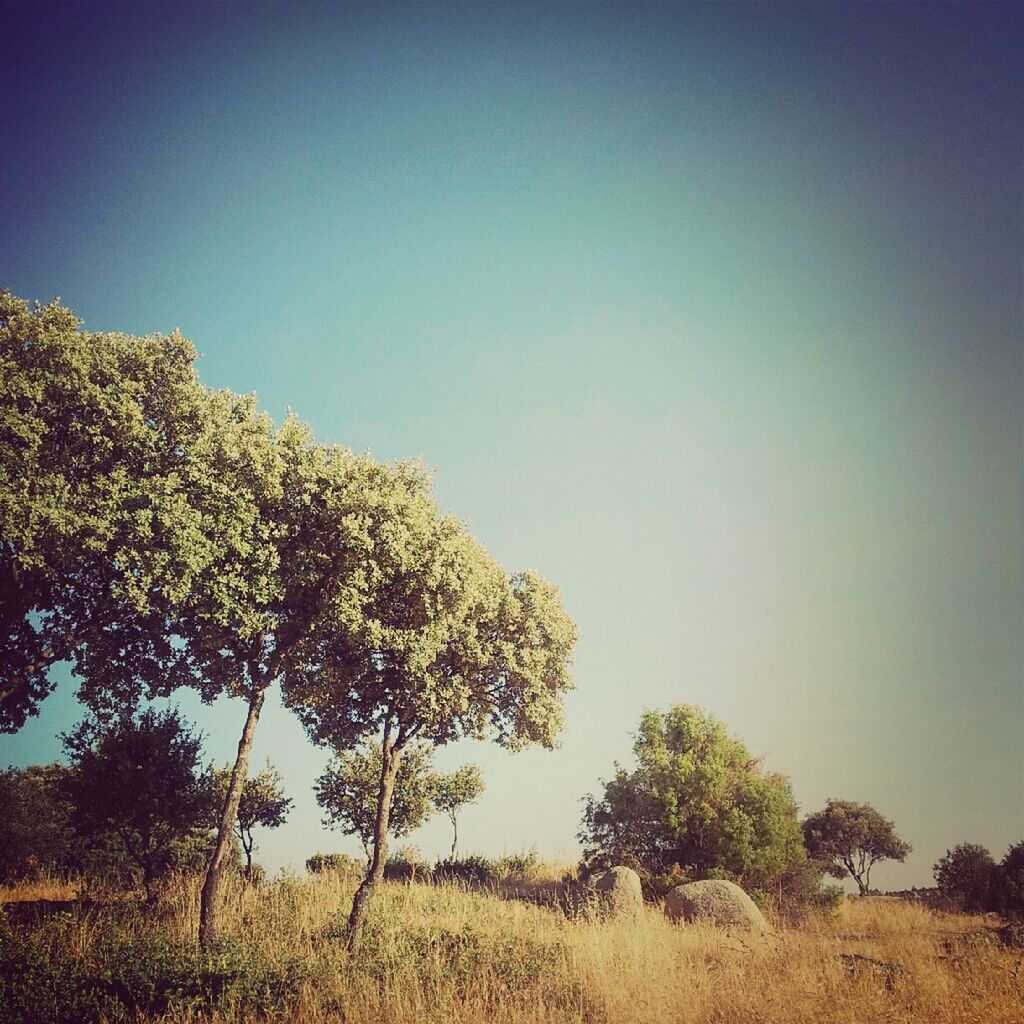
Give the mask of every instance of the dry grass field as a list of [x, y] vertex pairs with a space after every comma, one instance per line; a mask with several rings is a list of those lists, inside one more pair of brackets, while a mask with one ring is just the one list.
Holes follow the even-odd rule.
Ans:
[[[521, 1024], [573, 1022], [620, 1024], [796, 1022], [926, 1022], [930, 1024], [1007, 1024], [1024, 1022], [1024, 953], [999, 944], [992, 919], [945, 914], [903, 901], [849, 901], [831, 918], [813, 918], [797, 926], [779, 925], [775, 936], [757, 940], [708, 927], [671, 925], [654, 906], [636, 923], [577, 921], [538, 906], [452, 886], [388, 883], [377, 896], [363, 950], [349, 959], [340, 935], [354, 885], [342, 879], [284, 878], [258, 888], [235, 887], [228, 903], [233, 946], [213, 971], [195, 962], [196, 894], [194, 882], [179, 882], [160, 911], [145, 917], [130, 900], [39, 915], [27, 906], [8, 908], [0, 925], [9, 941], [4, 965], [9, 1003], [33, 1020], [10, 975], [26, 955], [17, 942], [31, 943], [31, 975], [19, 983], [61, 986], [71, 963], [103, 981], [108, 959], [129, 961], [119, 969], [139, 975], [133, 984], [153, 997], [120, 1019], [166, 1022], [264, 1020], [294, 1024], [471, 1024]], [[55, 884], [0, 891], [0, 901], [68, 898], [74, 894]], [[119, 1019], [122, 1003], [114, 1002], [108, 1020]], [[149, 971], [147, 958], [164, 966]], [[54, 971], [40, 966], [50, 956]]]

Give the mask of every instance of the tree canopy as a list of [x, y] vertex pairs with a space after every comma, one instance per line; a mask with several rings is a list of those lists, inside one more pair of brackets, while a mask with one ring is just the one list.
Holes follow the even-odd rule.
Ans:
[[217, 938], [219, 888], [247, 775], [249, 753], [268, 687], [277, 682], [315, 740], [346, 749], [375, 734], [381, 741], [384, 774], [393, 775], [406, 745], [417, 736], [434, 743], [490, 735], [512, 749], [532, 741], [550, 746], [561, 725], [561, 707], [575, 631], [553, 588], [531, 572], [509, 576], [483, 552], [456, 520], [441, 515], [430, 496], [429, 474], [416, 462], [384, 465], [340, 447], [320, 444], [294, 416], [276, 428], [251, 397], [203, 388], [196, 379], [193, 346], [179, 336], [89, 335], [60, 303], [34, 309], [4, 292], [0, 304], [0, 521], [5, 534], [0, 557], [0, 729], [15, 730], [49, 690], [48, 666], [70, 658], [85, 702], [99, 714], [125, 714], [146, 697], [166, 696], [182, 685], [194, 687], [207, 702], [223, 694], [244, 698], [247, 712], [200, 901], [200, 941], [207, 947]]
[[144, 338], [83, 332], [75, 314], [57, 302], [34, 308], [3, 290], [0, 294], [0, 584], [0, 731], [16, 731], [52, 688], [48, 670], [56, 661], [69, 660], [82, 677], [99, 661], [111, 690], [164, 675], [155, 664], [170, 654], [167, 632], [147, 629], [153, 596], [181, 597], [207, 568], [214, 535], [185, 495], [186, 482], [195, 467], [210, 397], [195, 379], [193, 346], [177, 334]]
[[677, 865], [694, 878], [723, 873], [747, 886], [760, 887], [775, 879], [804, 858], [797, 809], [786, 777], [765, 772], [741, 741], [730, 737], [723, 725], [698, 707], [679, 703], [665, 712], [647, 711], [642, 715], [634, 745], [637, 766], [631, 771], [618, 767], [600, 799], [587, 796], [580, 836], [586, 859], [596, 863], [635, 862], [651, 872], [667, 872]]
[[870, 888], [870, 873], [874, 864], [887, 859], [903, 861], [913, 849], [896, 834], [894, 823], [884, 817], [870, 805], [850, 801], [829, 799], [825, 808], [808, 816], [803, 823], [805, 845], [809, 856], [823, 865], [824, 869], [835, 878], [842, 878], [848, 873], [855, 880], [862, 895], [867, 894]]
[[72, 822], [73, 808], [65, 793], [64, 781], [69, 770], [65, 765], [54, 763], [45, 765], [32, 765], [22, 769], [12, 767], [0, 772], [0, 881], [9, 882], [40, 872], [48, 875], [66, 876], [82, 869], [85, 860], [79, 839]]

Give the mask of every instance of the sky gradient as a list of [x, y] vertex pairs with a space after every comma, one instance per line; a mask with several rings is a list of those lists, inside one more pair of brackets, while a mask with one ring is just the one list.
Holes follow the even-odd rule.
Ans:
[[[905, 864], [875, 869], [881, 887], [929, 884], [933, 861], [958, 841], [982, 842], [998, 857], [1024, 834], [1024, 563], [1022, 559], [1022, 49], [1024, 9], [1017, 5], [373, 6], [4, 5], [0, 60], [6, 158], [0, 168], [0, 284], [27, 298], [62, 297], [93, 330], [182, 331], [198, 345], [204, 382], [257, 395], [277, 418], [293, 407], [322, 438], [388, 459], [421, 455], [436, 471], [437, 496], [508, 569], [533, 568], [557, 583], [581, 633], [561, 749], [512, 754], [471, 742], [440, 752], [438, 764], [480, 763], [489, 789], [459, 823], [462, 850], [575, 857], [582, 797], [628, 758], [640, 712], [684, 701], [704, 706], [791, 781], [804, 812], [835, 796], [874, 803], [915, 848]], [[259, 859], [272, 869], [357, 843], [322, 831], [310, 784], [327, 759], [273, 699], [258, 730], [253, 761], [275, 760], [297, 805], [287, 826], [260, 839]], [[0, 764], [47, 761], [60, 754], [56, 734], [82, 716], [69, 679], [18, 736], [0, 738]], [[186, 695], [181, 705], [207, 734], [207, 753], [221, 762], [232, 756], [245, 711], [236, 701], [205, 708]], [[412, 837], [429, 857], [446, 850], [449, 828], [441, 817]]]

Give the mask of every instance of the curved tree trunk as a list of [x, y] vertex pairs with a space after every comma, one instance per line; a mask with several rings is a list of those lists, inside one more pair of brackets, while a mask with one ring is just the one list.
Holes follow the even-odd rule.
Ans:
[[224, 870], [226, 865], [242, 792], [247, 775], [248, 761], [252, 745], [253, 737], [265, 696], [265, 688], [257, 691], [250, 700], [248, 713], [238, 747], [238, 751], [220, 820], [216, 846], [208, 868], [201, 893], [199, 937], [200, 947], [208, 949], [217, 941], [219, 925], [219, 911], [218, 898]]
[[457, 819], [454, 813], [450, 817], [453, 827], [453, 840], [450, 858], [453, 863], [456, 857], [457, 839]]
[[347, 947], [351, 953], [357, 949], [365, 921], [368, 903], [376, 887], [382, 879], [387, 853], [387, 836], [393, 791], [401, 756], [401, 750], [397, 744], [389, 750], [386, 736], [382, 749], [382, 771], [378, 796], [374, 838], [372, 854], [367, 873], [356, 892], [348, 922]]

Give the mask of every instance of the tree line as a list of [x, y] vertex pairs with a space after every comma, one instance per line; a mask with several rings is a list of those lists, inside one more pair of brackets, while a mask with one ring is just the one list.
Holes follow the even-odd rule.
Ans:
[[418, 462], [381, 463], [337, 445], [322, 444], [294, 414], [276, 426], [251, 397], [204, 387], [197, 378], [194, 347], [178, 334], [145, 337], [85, 332], [73, 312], [57, 302], [32, 306], [4, 290], [0, 302], [0, 730], [17, 731], [52, 689], [51, 666], [69, 661], [79, 682], [78, 696], [99, 718], [128, 717], [143, 702], [191, 686], [207, 702], [224, 695], [240, 699], [246, 712], [201, 893], [199, 939], [207, 948], [218, 940], [222, 883], [248, 769], [249, 755], [267, 691], [275, 684], [314, 742], [344, 752], [374, 737], [381, 749], [371, 862], [354, 900], [349, 923], [350, 946], [357, 944], [369, 899], [383, 872], [395, 782], [409, 746], [488, 737], [513, 750], [532, 742], [551, 747], [559, 731], [576, 631], [553, 586], [533, 572], [507, 573], [431, 496], [429, 475]]
[[[824, 808], [800, 818], [789, 780], [782, 774], [766, 771], [762, 763], [718, 721], [697, 706], [678, 704], [664, 712], [646, 711], [641, 718], [634, 743], [635, 768], [618, 767], [601, 795], [585, 797], [580, 840], [584, 847], [584, 862], [592, 867], [626, 863], [636, 868], [649, 891], [656, 895], [681, 882], [705, 878], [724, 878], [735, 882], [782, 910], [827, 904], [839, 894], [822, 886], [823, 876], [853, 879], [861, 896], [871, 892], [871, 869], [882, 860], [904, 861], [912, 848], [896, 832], [895, 824], [869, 804], [830, 798]], [[966, 910], [995, 910], [1009, 917], [1024, 914], [1024, 841], [1012, 847], [999, 866], [984, 848], [965, 843], [948, 852], [935, 866], [936, 884], [948, 903]]]
[[[162, 712], [148, 709], [104, 723], [91, 716], [62, 737], [67, 762], [0, 771], [0, 817], [4, 822], [0, 858], [0, 880], [9, 882], [43, 874], [83, 877], [98, 887], [142, 885], [151, 904], [172, 871], [198, 871], [212, 852], [218, 818], [230, 780], [231, 769], [203, 762], [201, 738], [173, 707]], [[432, 771], [430, 747], [420, 744], [402, 762], [388, 829], [395, 838], [409, 833], [437, 811], [445, 814], [453, 824], [452, 859], [456, 850], [458, 813], [483, 793], [483, 779], [477, 766], [465, 765], [451, 773]], [[325, 824], [360, 838], [369, 863], [372, 854], [381, 756], [379, 743], [338, 754], [317, 784], [317, 799], [326, 812]], [[263, 769], [245, 780], [234, 827], [233, 860], [246, 881], [257, 881], [263, 874], [253, 859], [257, 828], [274, 829], [283, 825], [294, 801], [284, 794], [281, 775], [269, 760]]]

